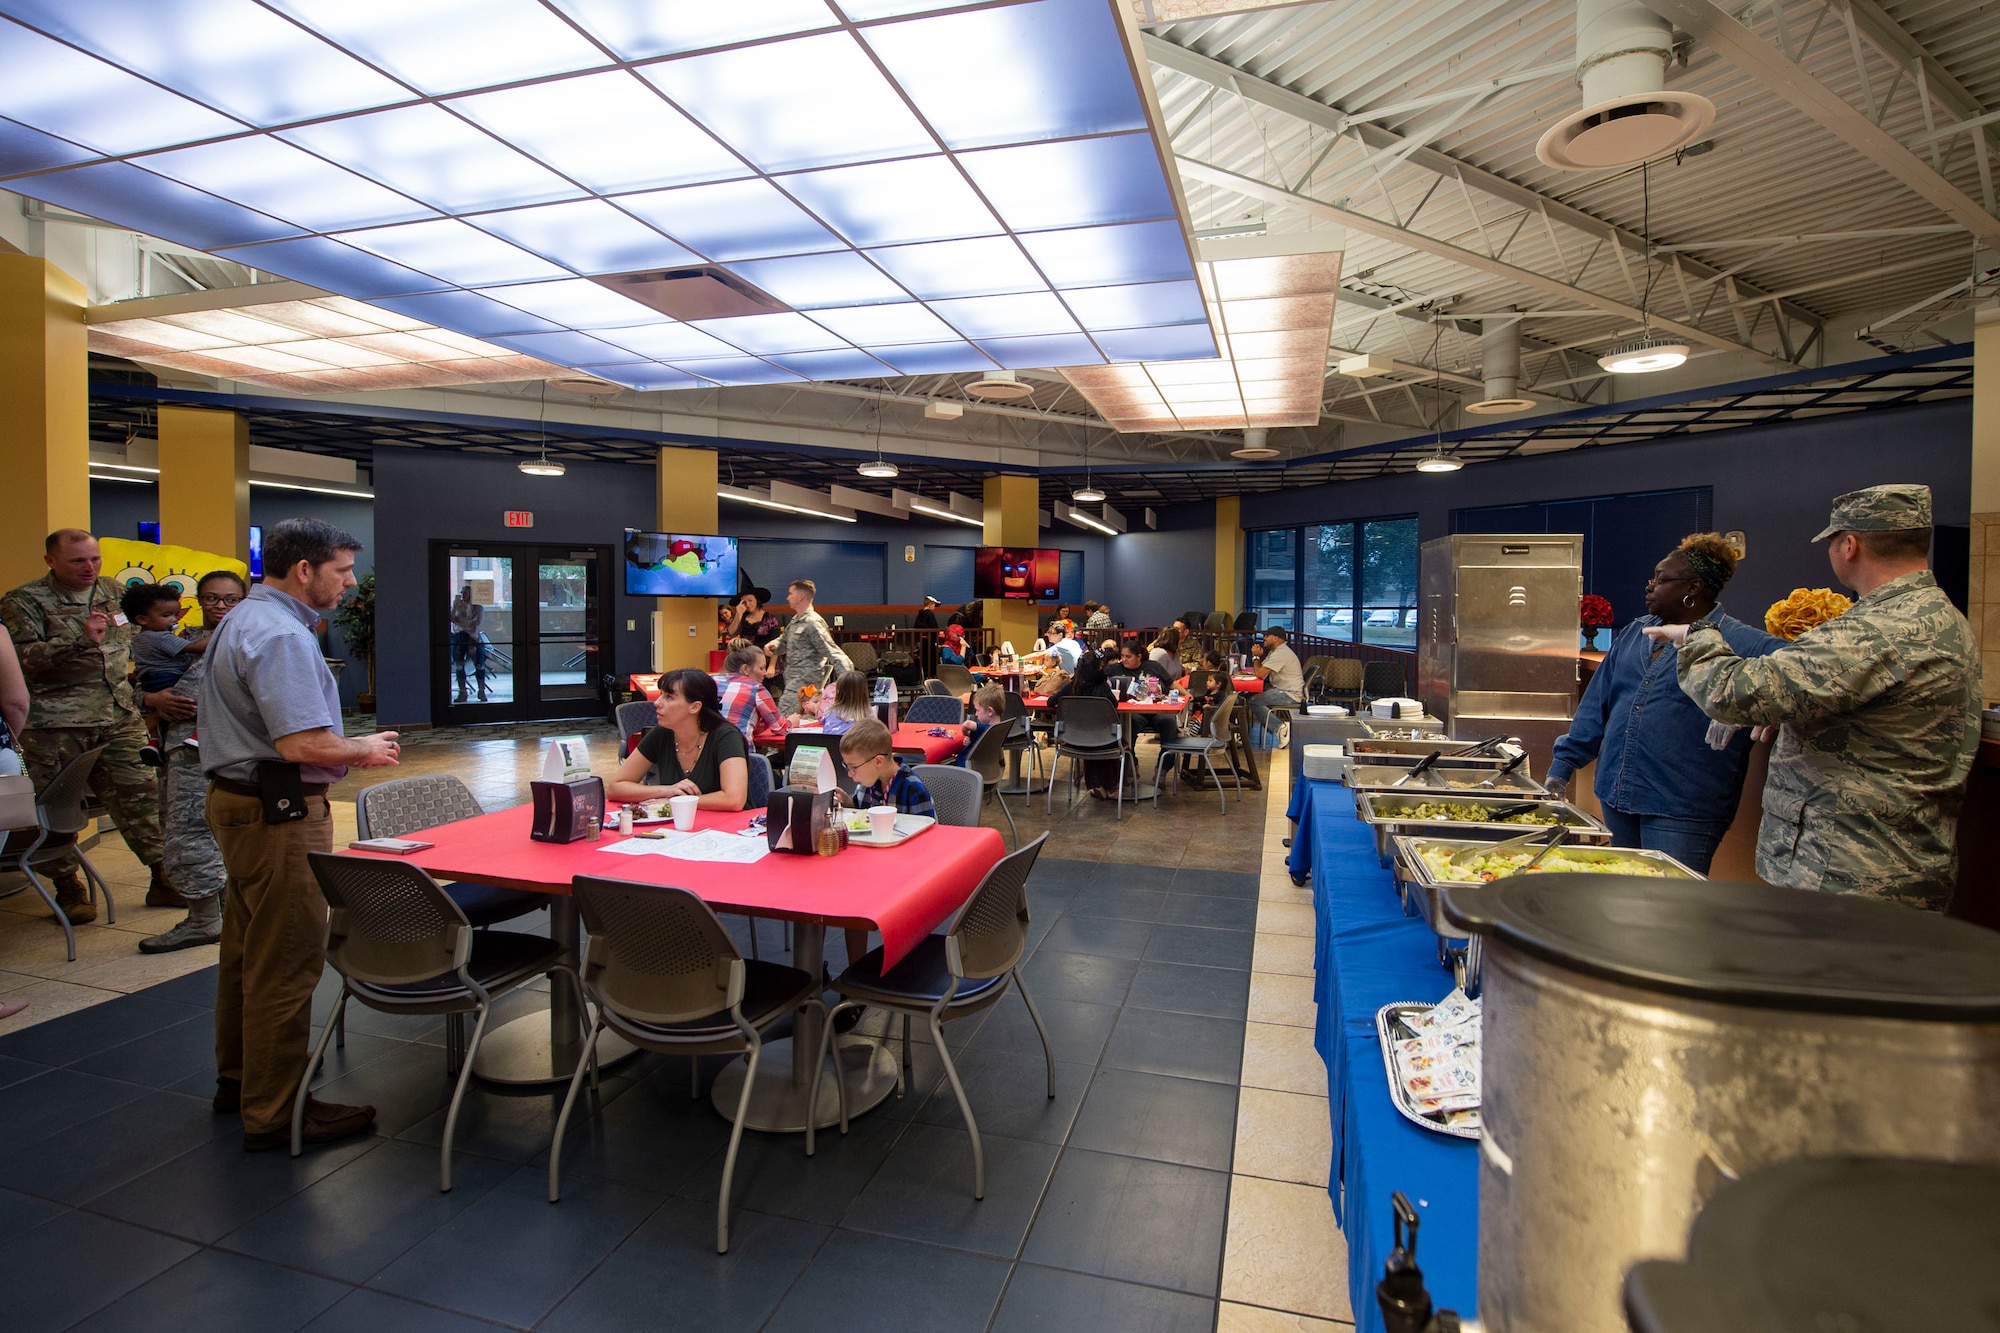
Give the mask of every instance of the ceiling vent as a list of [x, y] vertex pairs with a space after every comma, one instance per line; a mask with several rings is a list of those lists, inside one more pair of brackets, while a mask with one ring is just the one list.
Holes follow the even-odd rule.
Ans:
[[623, 386], [590, 376], [574, 374], [551, 378], [546, 381], [549, 388], [567, 393], [593, 396], [614, 394], [620, 392]]
[[592, 280], [674, 319], [688, 321], [789, 312], [791, 308], [721, 267], [703, 266], [600, 276]]
[[1242, 446], [1230, 452], [1232, 457], [1244, 460], [1264, 460], [1279, 457], [1281, 451], [1267, 444], [1267, 430], [1263, 428], [1249, 428], [1244, 431]]
[[1671, 25], [1638, 0], [1577, 0], [1577, 78], [1582, 91], [1583, 108], [1559, 120], [1541, 136], [1535, 151], [1545, 165], [1564, 170], [1592, 170], [1632, 165], [1664, 155], [1701, 139], [1715, 119], [1714, 103], [1697, 94], [1665, 90], [1665, 72], [1674, 52]]
[[1519, 320], [1511, 318], [1486, 319], [1482, 325], [1481, 347], [1482, 353], [1481, 373], [1484, 383], [1484, 395], [1481, 400], [1464, 404], [1464, 410], [1470, 414], [1497, 415], [1525, 411], [1535, 406], [1534, 401], [1520, 396], [1518, 390], [1520, 374]]
[[967, 393], [979, 398], [996, 401], [1010, 401], [1028, 397], [1033, 393], [1032, 387], [1020, 382], [1015, 371], [1003, 369], [985, 374], [965, 386]]

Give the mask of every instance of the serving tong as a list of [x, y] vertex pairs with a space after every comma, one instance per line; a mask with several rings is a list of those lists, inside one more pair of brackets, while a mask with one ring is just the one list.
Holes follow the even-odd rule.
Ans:
[[1437, 764], [1443, 755], [1443, 750], [1433, 750], [1410, 768], [1408, 772], [1391, 783], [1391, 787], [1402, 787]]
[[1528, 757], [1524, 750], [1485, 779], [1472, 785], [1471, 790], [1495, 787], [1501, 779], [1514, 772], [1522, 766]]
[[1538, 839], [1546, 839], [1545, 844], [1530, 861], [1509, 873], [1522, 874], [1531, 870], [1556, 847], [1567, 840], [1571, 830], [1566, 826], [1559, 825], [1552, 829], [1541, 829], [1495, 843], [1470, 846], [1452, 854], [1448, 862], [1455, 867], [1464, 864], [1467, 858], [1533, 845]]

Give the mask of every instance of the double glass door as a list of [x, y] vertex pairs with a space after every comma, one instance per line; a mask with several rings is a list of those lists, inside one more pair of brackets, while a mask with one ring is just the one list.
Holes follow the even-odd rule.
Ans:
[[605, 710], [601, 678], [610, 668], [611, 616], [608, 548], [507, 544], [433, 543], [431, 558], [432, 715], [437, 725], [595, 716]]

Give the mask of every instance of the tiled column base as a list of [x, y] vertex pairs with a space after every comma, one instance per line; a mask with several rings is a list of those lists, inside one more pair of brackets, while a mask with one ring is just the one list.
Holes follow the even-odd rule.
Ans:
[[1312, 961], [1315, 926], [1310, 891], [1292, 886], [1286, 866], [1288, 771], [1281, 757], [1271, 764], [1257, 930], [1240, 1086], [1218, 1333], [1270, 1333], [1351, 1328], [1353, 1317], [1347, 1298], [1347, 1252], [1326, 1192], [1332, 1142], [1325, 1068], [1313, 1045]]

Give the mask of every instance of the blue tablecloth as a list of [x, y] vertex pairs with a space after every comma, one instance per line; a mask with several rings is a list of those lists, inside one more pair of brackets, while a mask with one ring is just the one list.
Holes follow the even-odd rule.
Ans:
[[1381, 868], [1370, 829], [1355, 818], [1352, 792], [1339, 783], [1309, 780], [1296, 785], [1288, 815], [1299, 823], [1290, 861], [1295, 875], [1311, 872], [1317, 922], [1315, 994], [1318, 1002], [1315, 1044], [1327, 1068], [1334, 1145], [1329, 1191], [1348, 1240], [1350, 1297], [1361, 1330], [1382, 1330], [1374, 1289], [1392, 1242], [1391, 1192], [1402, 1190], [1422, 1213], [1419, 1261], [1437, 1306], [1474, 1314], [1477, 1238], [1477, 1144], [1422, 1130], [1399, 1115], [1391, 1102], [1373, 1017], [1382, 1005], [1398, 1001], [1434, 1001], [1451, 990], [1451, 976], [1437, 961], [1435, 936], [1422, 921], [1404, 915], [1389, 872]]

